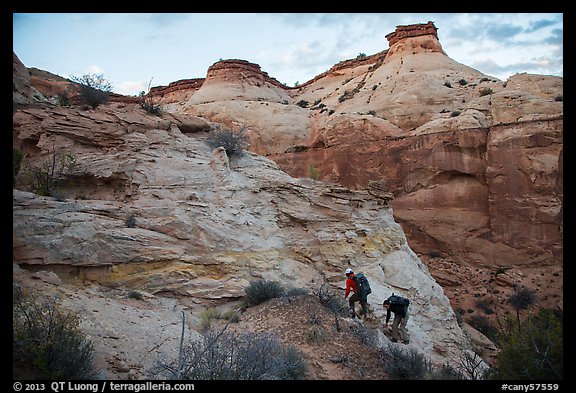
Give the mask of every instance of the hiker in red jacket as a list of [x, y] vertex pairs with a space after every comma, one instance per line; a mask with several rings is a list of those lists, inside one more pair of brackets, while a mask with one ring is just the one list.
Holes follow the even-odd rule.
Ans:
[[366, 316], [367, 312], [367, 299], [361, 299], [358, 293], [356, 282], [354, 279], [354, 273], [352, 269], [348, 268], [345, 273], [346, 277], [346, 290], [344, 298], [346, 300], [351, 291], [353, 292], [349, 300], [349, 304], [351, 311], [351, 317], [355, 318], [357, 315], [355, 311], [355, 302], [359, 301], [362, 308], [361, 315]]

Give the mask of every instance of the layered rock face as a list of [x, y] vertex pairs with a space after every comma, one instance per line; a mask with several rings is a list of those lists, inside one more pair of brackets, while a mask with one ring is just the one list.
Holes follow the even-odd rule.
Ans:
[[[80, 167], [58, 198], [43, 197], [18, 189], [13, 192], [13, 257], [16, 264], [29, 271], [54, 271], [63, 281], [142, 290], [155, 295], [174, 297], [188, 308], [217, 304], [241, 298], [250, 281], [261, 278], [280, 281], [286, 285], [307, 288], [319, 288], [324, 283], [343, 289], [343, 271], [349, 266], [370, 276], [372, 288], [371, 303], [378, 306], [391, 292], [404, 294], [412, 299], [413, 314], [409, 324], [413, 342], [435, 361], [457, 362], [468, 344], [446, 296], [408, 245], [401, 227], [395, 223], [388, 203], [390, 196], [376, 182], [366, 190], [351, 190], [336, 184], [290, 177], [272, 161], [252, 153], [229, 159], [223, 148], [209, 149], [205, 133], [182, 134], [176, 118], [170, 115], [160, 118], [148, 115], [136, 105], [111, 104], [87, 111], [71, 108], [30, 108], [18, 110], [14, 116], [14, 145], [25, 151], [26, 165], [38, 165], [56, 151], [67, 151], [74, 155]], [[382, 307], [374, 307], [375, 315], [382, 317]]]
[[202, 85], [204, 81], [204, 78], [196, 78], [192, 79], [181, 80], [171, 83], [167, 86], [157, 86], [150, 89], [149, 96], [156, 102], [163, 107], [170, 107], [170, 105], [177, 105], [185, 103]]
[[[178, 112], [200, 116], [237, 128], [241, 124], [247, 126], [251, 139], [251, 150], [271, 158], [292, 176], [309, 177], [312, 166], [322, 179], [334, 181], [354, 189], [362, 189], [372, 180], [384, 180], [395, 196], [393, 203], [395, 217], [404, 227], [415, 250], [421, 254], [440, 253], [456, 256], [478, 266], [513, 266], [517, 264], [562, 264], [562, 173], [561, 169], [563, 121], [563, 78], [523, 74], [515, 75], [503, 82], [450, 59], [439, 43], [434, 23], [418, 25], [400, 26], [387, 36], [390, 48], [375, 55], [342, 62], [330, 70], [297, 88], [288, 89], [291, 105], [280, 105], [278, 101], [262, 102], [265, 93], [223, 98], [202, 88]], [[245, 85], [242, 78], [226, 77], [215, 78], [211, 72], [211, 88], [239, 92]], [[263, 85], [262, 91], [270, 91], [273, 87]]]

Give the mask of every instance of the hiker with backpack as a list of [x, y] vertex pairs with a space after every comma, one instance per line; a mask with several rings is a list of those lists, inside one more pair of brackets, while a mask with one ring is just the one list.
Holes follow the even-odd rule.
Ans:
[[367, 278], [361, 273], [355, 275], [352, 269], [348, 268], [345, 272], [346, 278], [346, 290], [344, 298], [346, 300], [351, 291], [353, 292], [349, 300], [349, 304], [351, 311], [351, 317], [355, 318], [357, 315], [355, 311], [355, 303], [359, 302], [362, 308], [361, 315], [366, 316], [368, 312], [367, 295], [371, 293], [371, 290]]
[[403, 344], [409, 344], [409, 337], [406, 326], [409, 316], [408, 305], [409, 307], [409, 300], [400, 296], [392, 294], [388, 299], [384, 300], [383, 306], [387, 311], [385, 323], [384, 327], [389, 329], [389, 322], [391, 313], [394, 313], [394, 319], [392, 325], [392, 342], [398, 342], [400, 339]]

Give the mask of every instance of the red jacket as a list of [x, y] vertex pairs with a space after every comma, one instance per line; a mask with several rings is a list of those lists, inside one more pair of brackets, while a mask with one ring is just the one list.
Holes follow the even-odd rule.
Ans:
[[346, 286], [345, 299], [347, 298], [350, 292], [351, 289], [354, 293], [357, 292], [357, 289], [355, 280], [353, 280], [354, 274], [352, 273], [346, 280]]

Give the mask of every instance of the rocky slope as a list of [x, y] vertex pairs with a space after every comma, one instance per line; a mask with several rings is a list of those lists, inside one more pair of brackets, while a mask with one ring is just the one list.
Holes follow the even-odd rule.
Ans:
[[[222, 148], [212, 150], [206, 142], [207, 133], [181, 133], [179, 117], [167, 114], [160, 117], [147, 114], [135, 104], [110, 104], [96, 109], [47, 107], [21, 108], [14, 115], [14, 145], [24, 152], [26, 165], [37, 165], [57, 151], [68, 151], [76, 157], [79, 167], [57, 198], [39, 196], [17, 188], [25, 188], [24, 174], [20, 175], [13, 193], [13, 261], [22, 269], [32, 272], [51, 272], [76, 290], [67, 289], [70, 294], [88, 284], [108, 288], [138, 289], [157, 297], [178, 299], [178, 305], [195, 314], [201, 308], [240, 300], [251, 279], [271, 279], [294, 287], [318, 288], [324, 283], [343, 290], [343, 272], [348, 266], [363, 271], [372, 279], [371, 303], [378, 306], [391, 292], [402, 293], [412, 299], [413, 316], [410, 323], [413, 345], [436, 362], [456, 362], [470, 346], [443, 291], [409, 247], [401, 227], [395, 223], [388, 202], [391, 196], [374, 184], [366, 190], [351, 190], [337, 184], [290, 177], [272, 161], [252, 153], [230, 159]], [[98, 311], [97, 319], [101, 322], [114, 317]], [[84, 315], [91, 320], [94, 311], [80, 308]], [[374, 316], [382, 317], [381, 307], [375, 307]], [[127, 334], [130, 325], [120, 328]]]

